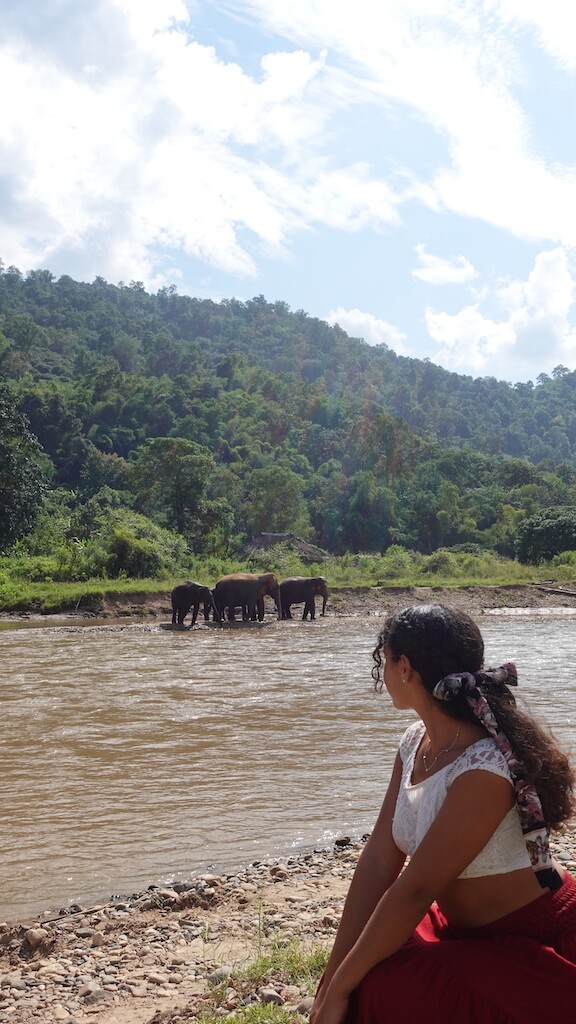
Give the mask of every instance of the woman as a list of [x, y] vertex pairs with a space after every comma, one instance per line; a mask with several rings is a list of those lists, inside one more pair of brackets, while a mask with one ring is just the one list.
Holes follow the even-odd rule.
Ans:
[[468, 615], [440, 604], [410, 607], [386, 619], [373, 654], [375, 686], [385, 686], [396, 708], [415, 710], [419, 718], [403, 735], [388, 788], [376, 825], [358, 861], [333, 948], [313, 1006], [310, 1024], [338, 1024], [345, 1019], [360, 1024], [535, 1024], [556, 1024], [573, 1020], [576, 1013], [576, 882], [550, 855], [547, 835], [573, 815], [574, 770], [549, 734], [517, 707], [510, 687], [517, 683], [514, 665], [483, 670], [484, 643], [478, 627]]

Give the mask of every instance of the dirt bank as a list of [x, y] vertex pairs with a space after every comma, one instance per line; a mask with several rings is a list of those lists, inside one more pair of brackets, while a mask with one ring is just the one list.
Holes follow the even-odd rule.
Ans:
[[[551, 582], [520, 585], [401, 587], [386, 586], [336, 587], [331, 589], [326, 612], [327, 617], [350, 617], [383, 616], [390, 611], [415, 603], [442, 602], [465, 610], [474, 616], [490, 613], [505, 613], [505, 609], [559, 610], [563, 615], [576, 610], [576, 584], [558, 584]], [[132, 593], [99, 599], [85, 599], [74, 612], [58, 612], [51, 615], [28, 612], [0, 612], [0, 621], [40, 620], [45, 625], [61, 625], [66, 622], [105, 625], [107, 621], [143, 621], [148, 624], [171, 623], [170, 591]], [[266, 618], [274, 618], [274, 604], [269, 599], [266, 603]], [[302, 607], [296, 606], [293, 610], [297, 618]], [[197, 623], [204, 624], [201, 615]]]
[[[445, 586], [404, 588], [379, 586], [331, 588], [326, 616], [364, 617], [368, 615], [378, 616], [412, 603], [440, 602], [464, 609], [473, 615], [510, 608], [535, 609], [567, 608], [576, 610], [576, 584], [543, 584], [449, 587]], [[79, 612], [74, 617], [96, 615], [103, 618], [132, 617], [145, 617], [150, 620], [171, 618], [170, 594], [161, 592], [154, 594], [138, 594], [106, 600], [103, 606]], [[266, 615], [274, 615], [272, 602], [267, 603]]]

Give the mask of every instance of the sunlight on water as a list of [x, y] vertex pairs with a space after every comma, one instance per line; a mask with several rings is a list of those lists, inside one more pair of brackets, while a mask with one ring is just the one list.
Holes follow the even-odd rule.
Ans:
[[[184, 632], [128, 627], [121, 630], [4, 630], [0, 635], [4, 679], [0, 761], [4, 798], [1, 810], [0, 918], [13, 919], [69, 903], [134, 891], [162, 878], [184, 877], [212, 866], [217, 869], [327, 843], [340, 834], [360, 835], [371, 828], [391, 769], [398, 738], [412, 717], [372, 691], [371, 655], [379, 620], [327, 620], [264, 624], [263, 628], [214, 629], [203, 626]], [[576, 639], [576, 623], [559, 617], [543, 620], [483, 616], [481, 623], [486, 642], [488, 662], [517, 661], [521, 690], [534, 711], [544, 714], [565, 745], [571, 745], [576, 705], [571, 663]]]

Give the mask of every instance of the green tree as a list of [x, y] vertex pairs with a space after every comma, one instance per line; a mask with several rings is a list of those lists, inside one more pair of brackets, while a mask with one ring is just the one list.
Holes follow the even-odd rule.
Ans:
[[0, 550], [5, 551], [13, 545], [15, 541], [26, 535], [32, 530], [47, 488], [46, 467], [47, 460], [42, 459], [41, 448], [36, 438], [30, 432], [26, 418], [16, 410], [14, 398], [7, 386], [0, 383]]
[[252, 537], [262, 532], [293, 532], [300, 536], [309, 536], [310, 526], [303, 495], [304, 483], [300, 476], [281, 466], [274, 465], [253, 471], [248, 478], [246, 488], [244, 513], [247, 531]]
[[517, 555], [521, 562], [532, 564], [550, 560], [553, 556], [565, 551], [576, 550], [576, 507], [560, 507], [552, 506], [524, 520], [518, 528]]
[[390, 489], [379, 484], [376, 478], [367, 470], [359, 470], [348, 482], [341, 510], [342, 526], [342, 540], [346, 549], [357, 552], [384, 551], [390, 544], [390, 526], [395, 523], [393, 495]]
[[204, 492], [214, 464], [211, 452], [197, 443], [181, 438], [160, 437], [146, 440], [139, 449], [132, 469], [131, 482], [142, 508], [146, 511], [162, 515], [167, 526], [184, 535], [190, 523], [199, 516]]

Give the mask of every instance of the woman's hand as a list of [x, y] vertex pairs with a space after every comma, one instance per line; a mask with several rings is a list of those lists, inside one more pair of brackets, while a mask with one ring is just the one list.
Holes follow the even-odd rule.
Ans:
[[348, 1012], [349, 997], [339, 995], [331, 990], [330, 984], [317, 995], [313, 1005], [310, 1016], [310, 1024], [342, 1024]]

